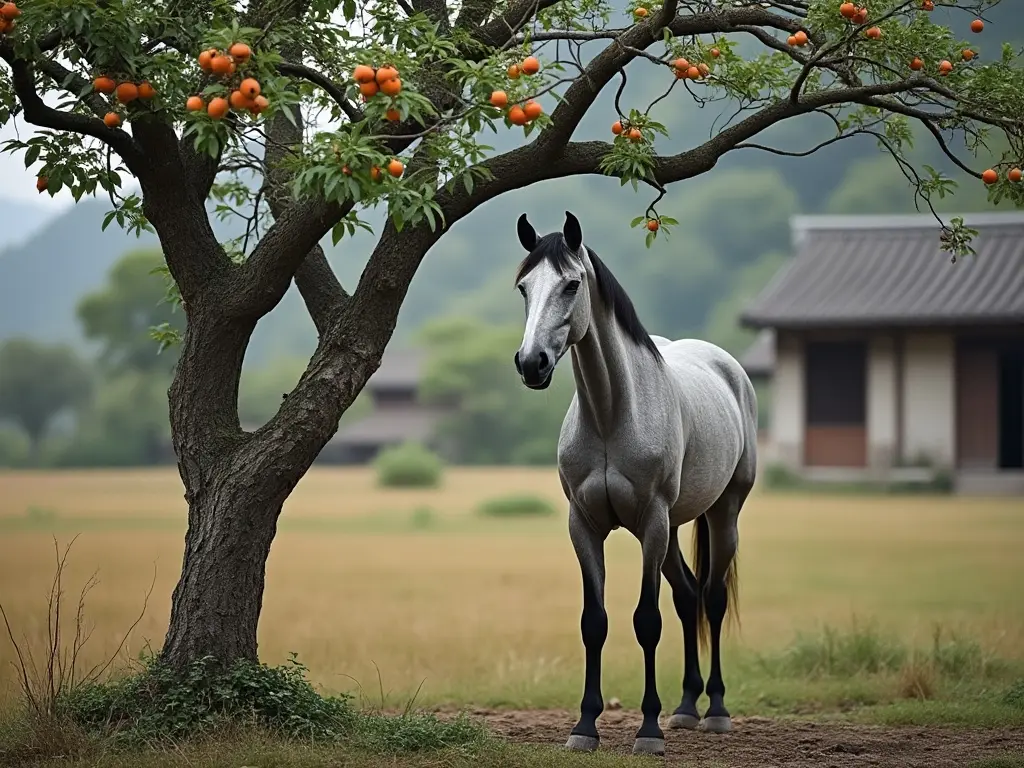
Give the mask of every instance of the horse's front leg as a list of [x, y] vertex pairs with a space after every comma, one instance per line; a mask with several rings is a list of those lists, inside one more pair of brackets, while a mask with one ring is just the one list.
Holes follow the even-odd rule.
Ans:
[[583, 606], [581, 620], [581, 631], [585, 652], [585, 678], [584, 691], [580, 707], [581, 718], [572, 730], [566, 745], [570, 750], [591, 751], [598, 749], [599, 739], [596, 721], [604, 709], [601, 691], [601, 654], [607, 635], [608, 624], [604, 601], [605, 572], [604, 543], [608, 533], [597, 532], [576, 507], [571, 505], [569, 516], [570, 537], [580, 564], [583, 586]]
[[669, 540], [668, 508], [656, 503], [649, 507], [644, 517], [639, 537], [642, 549], [642, 577], [639, 601], [633, 617], [636, 638], [643, 651], [645, 685], [641, 706], [643, 722], [636, 735], [633, 753], [663, 755], [665, 751], [664, 735], [659, 723], [661, 704], [657, 689], [655, 656], [662, 630], [662, 619], [659, 606], [659, 599], [662, 569], [667, 555]]

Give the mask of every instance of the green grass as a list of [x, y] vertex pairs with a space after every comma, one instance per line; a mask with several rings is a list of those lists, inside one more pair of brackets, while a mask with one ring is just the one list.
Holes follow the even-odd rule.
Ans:
[[[14, 711], [0, 714], [0, 765], [86, 768], [166, 768], [213, 766], [278, 766], [296, 768], [386, 766], [436, 767], [488, 765], [530, 768], [584, 766], [596, 768], [643, 765], [648, 761], [604, 751], [591, 755], [568, 754], [556, 746], [514, 745], [496, 737], [472, 719], [412, 711], [396, 716], [315, 694], [302, 677], [303, 666], [296, 664], [290, 674], [265, 666], [215, 679], [212, 691], [228, 688], [225, 711], [202, 681], [173, 684], [153, 700], [153, 686], [132, 678], [72, 698], [74, 722], [25, 717]], [[738, 656], [729, 670], [729, 703], [733, 714], [899, 726], [1024, 727], [1024, 664], [987, 657], [973, 640], [937, 630], [930, 646], [910, 647], [869, 623], [859, 622], [845, 632], [826, 626], [818, 632], [798, 635], [791, 644], [772, 654]], [[1021, 758], [1010, 755], [971, 763], [978, 768], [1024, 768]], [[121, 712], [119, 729], [141, 727], [145, 739], [127, 739], [109, 728], [108, 712]], [[661, 690], [666, 712], [672, 707], [678, 683], [673, 672], [671, 684], [662, 675]], [[510, 693], [503, 704], [526, 708], [538, 703]], [[218, 707], [229, 716], [219, 719], [209, 715]]]
[[[385, 766], [407, 766], [411, 768], [465, 768], [480, 766], [499, 766], [507, 768], [630, 768], [647, 765], [658, 765], [660, 761], [602, 752], [586, 755], [567, 752], [555, 746], [518, 745], [488, 738], [471, 747], [443, 749], [418, 753], [388, 754], [360, 744], [319, 745], [285, 740], [265, 732], [241, 729], [234, 732], [220, 732], [214, 736], [176, 745], [154, 746], [141, 750], [112, 750], [97, 742], [80, 741], [70, 746], [77, 750], [49, 759], [32, 759], [32, 768], [211, 768], [250, 766], [264, 768], [381, 768]], [[3, 758], [4, 725], [0, 722], [0, 759]]]
[[1008, 755], [989, 758], [973, 761], [967, 765], [967, 768], [1024, 768], [1024, 755]]

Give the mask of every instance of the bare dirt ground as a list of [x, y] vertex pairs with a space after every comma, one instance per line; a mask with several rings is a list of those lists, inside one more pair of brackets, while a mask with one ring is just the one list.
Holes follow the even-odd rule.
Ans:
[[[850, 766], [872, 766], [878, 768], [963, 768], [978, 759], [1007, 755], [1024, 756], [1024, 729], [979, 729], [928, 727], [894, 727], [787, 721], [753, 717], [733, 719], [733, 732], [722, 736], [698, 731], [666, 731], [666, 754], [664, 764], [672, 766], [709, 766], [735, 768], [835, 768]], [[523, 743], [559, 744], [564, 742], [577, 717], [573, 712], [553, 710], [518, 711], [476, 710], [472, 714], [485, 720], [496, 732], [513, 741]], [[642, 716], [636, 710], [605, 711], [598, 723], [602, 741], [601, 749], [629, 755]]]

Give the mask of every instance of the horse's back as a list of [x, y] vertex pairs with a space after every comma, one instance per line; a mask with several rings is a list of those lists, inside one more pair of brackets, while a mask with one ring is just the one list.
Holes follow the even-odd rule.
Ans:
[[680, 378], [681, 383], [686, 384], [692, 381], [696, 372], [705, 371], [712, 373], [731, 393], [745, 420], [752, 421], [755, 428], [757, 420], [757, 403], [752, 383], [742, 366], [730, 353], [718, 346], [706, 341], [697, 339], [683, 339], [660, 342], [661, 337], [655, 337], [663, 356]]
[[673, 523], [681, 516], [690, 519], [703, 513], [733, 481], [752, 484], [756, 461], [757, 402], [749, 377], [734, 357], [716, 345], [698, 339], [680, 339], [658, 346], [679, 385], [683, 404], [685, 444], [679, 502], [676, 506]]

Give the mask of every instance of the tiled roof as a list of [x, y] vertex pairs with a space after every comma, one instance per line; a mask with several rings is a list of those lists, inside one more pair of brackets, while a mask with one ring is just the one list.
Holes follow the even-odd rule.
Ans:
[[979, 231], [972, 244], [978, 253], [950, 263], [950, 255], [940, 249], [938, 222], [930, 215], [899, 216], [795, 217], [792, 225], [796, 253], [740, 316], [743, 326], [762, 328], [952, 325], [1024, 323], [1024, 212], [964, 215], [965, 225]]
[[425, 354], [421, 349], [386, 349], [382, 357], [381, 364], [377, 370], [369, 379], [366, 385], [367, 389], [372, 390], [395, 388], [414, 388], [419, 386]]
[[424, 442], [429, 440], [443, 414], [442, 410], [423, 407], [407, 406], [408, 407], [380, 409], [359, 420], [341, 427], [331, 442], [335, 445], [342, 444], [354, 445], [365, 444], [387, 444], [408, 441]]

